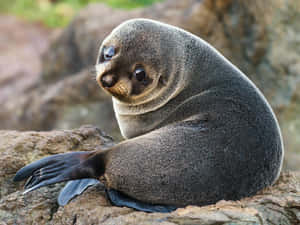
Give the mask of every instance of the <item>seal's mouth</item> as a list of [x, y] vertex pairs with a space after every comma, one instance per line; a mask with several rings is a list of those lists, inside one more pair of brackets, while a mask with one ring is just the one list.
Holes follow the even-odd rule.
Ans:
[[119, 98], [121, 101], [121, 99], [124, 100], [127, 98], [129, 98], [131, 96], [132, 88], [131, 81], [129, 79], [123, 78], [124, 79], [120, 79], [114, 86], [110, 88], [106, 88], [106, 89], [109, 93], [115, 97]]
[[108, 93], [113, 96], [121, 100], [123, 100], [129, 98], [131, 94], [132, 90], [132, 83], [128, 78], [124, 77], [117, 79], [116, 76], [111, 74], [102, 76], [102, 74], [98, 74], [96, 78], [98, 85]]

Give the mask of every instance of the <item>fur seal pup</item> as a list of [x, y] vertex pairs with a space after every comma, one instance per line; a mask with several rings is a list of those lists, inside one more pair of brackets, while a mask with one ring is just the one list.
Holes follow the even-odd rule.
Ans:
[[75, 152], [50, 156], [26, 166], [17, 172], [14, 180], [19, 181], [30, 177], [25, 187], [29, 191], [47, 185], [63, 181], [90, 178], [100, 179], [105, 185], [112, 201], [118, 205], [124, 205], [150, 211], [163, 211], [161, 207], [166, 206], [182, 207], [188, 205], [207, 205], [222, 199], [235, 200], [252, 195], [273, 183], [277, 178], [281, 168], [283, 156], [283, 145], [280, 131], [275, 115], [263, 95], [247, 77], [210, 45], [201, 39], [179, 28], [147, 19], [133, 19], [120, 25], [102, 42], [96, 67], [98, 84], [107, 92], [112, 95], [115, 113], [122, 133], [126, 140], [108, 149], [91, 152]]

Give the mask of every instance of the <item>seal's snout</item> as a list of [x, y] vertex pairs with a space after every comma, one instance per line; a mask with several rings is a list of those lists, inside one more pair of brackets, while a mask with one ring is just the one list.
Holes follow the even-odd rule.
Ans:
[[128, 76], [123, 75], [123, 76], [117, 73], [116, 72], [116, 64], [112, 62], [108, 62], [106, 63], [100, 63], [96, 65], [97, 74], [96, 78], [97, 82], [99, 85], [101, 87], [110, 94], [114, 96], [123, 97], [129, 96], [131, 93], [132, 89], [132, 85], [128, 77]]
[[111, 74], [107, 74], [103, 76], [102, 76], [100, 81], [103, 87], [106, 88], [110, 88], [114, 86], [117, 82], [117, 78], [116, 75]]

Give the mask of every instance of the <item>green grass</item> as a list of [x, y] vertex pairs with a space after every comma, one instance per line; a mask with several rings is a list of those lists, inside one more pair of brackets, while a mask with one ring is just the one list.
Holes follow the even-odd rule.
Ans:
[[102, 2], [107, 4], [114, 8], [118, 8], [131, 9], [139, 7], [143, 7], [162, 0], [0, 0], [0, 13], [7, 13], [19, 16], [25, 19], [32, 21], [39, 21], [45, 24], [50, 27], [61, 27], [67, 25], [70, 21], [77, 11], [85, 6], [89, 3], [94, 2]]

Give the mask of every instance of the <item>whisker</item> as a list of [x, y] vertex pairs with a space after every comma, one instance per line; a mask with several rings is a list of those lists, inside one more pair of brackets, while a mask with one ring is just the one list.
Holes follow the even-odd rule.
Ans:
[[94, 75], [95, 75], [97, 71], [95, 67], [91, 67], [90, 69], [89, 67], [89, 74]]
[[90, 78], [90, 80], [93, 80], [91, 81], [96, 82], [98, 84], [96, 77], [97, 76], [92, 76], [88, 78]]

